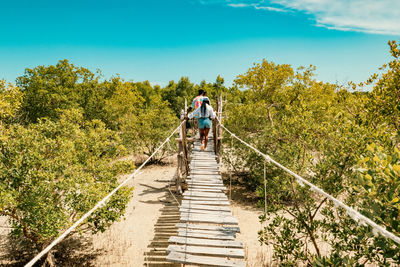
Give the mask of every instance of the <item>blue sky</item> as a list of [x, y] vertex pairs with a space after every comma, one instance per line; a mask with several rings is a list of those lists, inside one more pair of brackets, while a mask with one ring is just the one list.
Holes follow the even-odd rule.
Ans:
[[163, 85], [187, 75], [194, 83], [202, 80], [213, 81], [220, 73], [229, 86], [236, 75], [246, 72], [254, 62], [259, 62], [264, 58], [279, 64], [288, 63], [295, 67], [312, 64], [316, 66], [319, 80], [345, 84], [349, 81], [363, 82], [382, 65], [390, 60], [387, 40], [399, 40], [400, 30], [400, 1], [394, 0], [373, 1], [369, 0], [267, 0], [174, 0], [120, 1], [85, 0], [77, 1], [19, 0], [9, 1], [1, 0], [0, 27], [0, 77], [12, 82], [23, 73], [25, 68], [40, 65], [56, 64], [58, 60], [66, 58], [76, 65], [88, 67], [92, 70], [101, 69], [106, 78], [117, 73], [127, 80], [141, 81], [146, 80]]

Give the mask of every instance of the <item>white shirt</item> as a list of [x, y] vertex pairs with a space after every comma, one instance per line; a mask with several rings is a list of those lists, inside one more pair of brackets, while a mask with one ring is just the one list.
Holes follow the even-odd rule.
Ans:
[[191, 119], [195, 117], [196, 118], [209, 118], [213, 119], [217, 116], [216, 115], [213, 109], [210, 105], [206, 104], [206, 108], [204, 116], [202, 116], [201, 111], [201, 107], [198, 108], [187, 116], [189, 117], [187, 118]]

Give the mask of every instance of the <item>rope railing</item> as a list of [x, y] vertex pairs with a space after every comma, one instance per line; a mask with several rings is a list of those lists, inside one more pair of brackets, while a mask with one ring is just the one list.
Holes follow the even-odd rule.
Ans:
[[95, 211], [99, 208], [106, 204], [109, 199], [122, 187], [129, 182], [132, 178], [136, 176], [139, 172], [150, 160], [152, 158], [157, 154], [166, 143], [170, 141], [170, 139], [182, 126], [185, 121], [183, 121], [161, 144], [142, 164], [117, 187], [101, 200], [90, 210], [86, 213], [69, 228], [65, 231], [56, 239], [38, 254], [29, 262], [24, 267], [30, 267], [32, 266], [55, 246], [65, 238], [69, 234], [74, 230]]
[[343, 208], [350, 217], [359, 224], [364, 226], [368, 225], [372, 227], [372, 231], [375, 235], [379, 234], [386, 238], [388, 238], [392, 240], [398, 244], [400, 244], [400, 237], [387, 230], [359, 212], [353, 208], [345, 204], [339, 200], [327, 193], [322, 189], [300, 176], [278, 162], [273, 159], [268, 155], [262, 152], [253, 146], [238, 137], [232, 132], [223, 125], [219, 119], [217, 119], [220, 126], [232, 136], [246, 146], [250, 148], [256, 152], [261, 156], [268, 162], [272, 163], [283, 170], [291, 175], [296, 178], [296, 182], [301, 186], [309, 185], [311, 191], [318, 193], [322, 195], [333, 202], [335, 206]]

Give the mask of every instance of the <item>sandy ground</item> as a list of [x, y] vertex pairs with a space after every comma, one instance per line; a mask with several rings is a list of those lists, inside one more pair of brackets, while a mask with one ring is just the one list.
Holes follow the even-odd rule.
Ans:
[[234, 217], [238, 219], [241, 232], [237, 235], [237, 239], [241, 241], [245, 244], [245, 248], [246, 262], [248, 267], [272, 266], [272, 260], [273, 248], [269, 246], [261, 245], [258, 239], [258, 231], [262, 229], [262, 225], [257, 217], [263, 213], [261, 211], [251, 208], [236, 204], [232, 204], [231, 207]]
[[154, 235], [154, 226], [160, 214], [160, 210], [163, 206], [159, 199], [165, 195], [165, 187], [168, 181], [173, 178], [176, 168], [174, 165], [169, 166], [151, 166], [144, 169], [142, 174], [136, 177], [131, 183], [134, 187], [134, 192], [133, 197], [128, 206], [125, 217], [122, 221], [115, 223], [104, 233], [97, 234], [93, 238], [93, 250], [102, 252], [100, 256], [96, 258], [94, 266], [144, 266], [144, 254], [150, 242]]

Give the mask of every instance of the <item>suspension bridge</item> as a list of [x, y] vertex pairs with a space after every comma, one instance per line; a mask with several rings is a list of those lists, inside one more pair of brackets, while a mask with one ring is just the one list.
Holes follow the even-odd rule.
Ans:
[[[159, 223], [156, 227], [168, 227], [167, 231], [161, 233], [166, 242], [158, 242], [150, 247], [151, 251], [145, 253], [147, 266], [188, 265], [193, 266], [246, 266], [244, 244], [236, 239], [236, 235], [240, 230], [237, 219], [233, 216], [230, 207], [230, 198], [226, 196], [227, 189], [223, 183], [220, 170], [220, 154], [222, 130], [235, 139], [264, 158], [264, 162], [268, 162], [293, 176], [298, 184], [302, 186], [308, 186], [312, 191], [325, 197], [334, 203], [336, 207], [344, 209], [350, 217], [360, 224], [370, 226], [373, 232], [400, 244], [400, 238], [357, 211], [324, 191], [276, 161], [268, 155], [260, 151], [255, 147], [241, 139], [223, 125], [221, 116], [222, 104], [217, 108], [219, 116], [213, 122], [213, 128], [209, 143], [206, 151], [200, 151], [200, 141], [198, 136], [191, 138], [187, 137], [186, 121], [183, 116], [180, 124], [162, 143], [151, 156], [119, 185], [70, 227], [29, 262], [26, 266], [32, 266], [81, 224], [96, 210], [105, 204], [113, 194], [135, 177], [150, 160], [155, 155], [168, 143], [175, 134], [179, 133], [177, 140], [179, 149], [178, 154], [177, 174], [174, 183], [175, 195], [169, 187], [170, 196], [176, 202], [164, 208], [166, 216], [170, 217], [171, 213], [178, 213], [179, 217], [169, 218], [167, 224]], [[157, 262], [150, 261], [153, 257], [159, 257]], [[266, 179], [264, 171], [264, 187]]]

